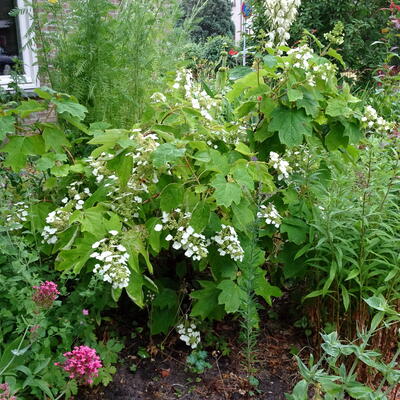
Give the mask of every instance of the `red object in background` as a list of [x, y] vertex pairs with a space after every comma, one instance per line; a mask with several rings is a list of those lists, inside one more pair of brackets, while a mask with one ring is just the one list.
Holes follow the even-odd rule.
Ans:
[[229, 55], [233, 56], [238, 54], [238, 51], [234, 50], [235, 49], [230, 49], [228, 53]]
[[389, 6], [390, 10], [395, 10], [400, 11], [400, 6], [394, 3], [394, 1], [391, 1], [390, 8]]

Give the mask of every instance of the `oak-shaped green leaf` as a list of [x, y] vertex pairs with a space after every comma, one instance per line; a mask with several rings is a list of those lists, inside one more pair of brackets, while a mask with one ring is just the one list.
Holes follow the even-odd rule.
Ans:
[[58, 153], [63, 153], [64, 151], [63, 146], [69, 147], [71, 146], [64, 133], [57, 125], [53, 124], [44, 124], [43, 134], [42, 135], [44, 140], [45, 146], [45, 150], [47, 151], [51, 149]]
[[312, 136], [311, 118], [307, 116], [303, 110], [291, 109], [284, 107], [279, 107], [278, 109], [274, 110], [271, 117], [271, 121], [269, 125], [269, 130], [278, 132], [281, 143], [290, 146], [294, 146], [301, 145], [303, 141], [303, 136]]
[[16, 132], [15, 131], [15, 118], [12, 116], [0, 116], [0, 142], [4, 139], [7, 134]]
[[160, 196], [160, 207], [162, 211], [168, 212], [176, 208], [182, 204], [184, 195], [184, 189], [183, 185], [176, 183], [171, 183], [164, 188]]
[[238, 311], [241, 305], [243, 298], [245, 298], [245, 292], [233, 281], [229, 279], [223, 281], [217, 286], [221, 291], [218, 297], [218, 303], [224, 305], [226, 313], [233, 313]]
[[178, 148], [171, 143], [164, 143], [157, 147], [157, 149], [152, 153], [153, 165], [157, 168], [164, 167], [168, 165], [168, 164], [172, 164], [180, 158], [184, 156], [186, 149], [182, 148]]
[[308, 231], [309, 233], [309, 228], [307, 224], [302, 220], [298, 218], [294, 217], [288, 217], [284, 218], [283, 222], [279, 230], [283, 233], [287, 233], [290, 241], [296, 244], [302, 244], [306, 239]]
[[226, 180], [225, 176], [221, 174], [217, 174], [210, 183], [211, 186], [215, 188], [214, 196], [218, 205], [229, 207], [233, 202], [237, 204], [240, 202], [241, 194], [242, 192], [240, 187], [237, 183], [229, 182]]
[[56, 269], [64, 271], [65, 270], [72, 270], [75, 274], [79, 273], [89, 259], [93, 251], [92, 244], [95, 243], [98, 238], [90, 233], [86, 232], [83, 237], [76, 241], [76, 245], [70, 249], [66, 250], [62, 250], [58, 255], [56, 259]]
[[190, 224], [194, 229], [195, 231], [199, 233], [203, 231], [208, 225], [210, 218], [210, 213], [211, 213], [209, 204], [204, 201], [199, 201], [193, 210]]
[[27, 158], [28, 155], [41, 155], [45, 153], [45, 148], [43, 139], [40, 135], [33, 136], [14, 136], [10, 137], [8, 143], [4, 145], [1, 149], [2, 152], [9, 153], [4, 163], [5, 166], [11, 167], [14, 171], [18, 171], [26, 166]]
[[257, 268], [257, 270], [254, 282], [254, 290], [257, 295], [262, 296], [269, 305], [273, 305], [272, 304], [271, 296], [280, 297], [282, 294], [281, 290], [276, 286], [271, 285], [267, 280], [265, 276], [266, 272], [260, 268]]
[[216, 283], [211, 281], [199, 281], [202, 288], [191, 293], [190, 297], [197, 300], [192, 308], [191, 316], [195, 317], [199, 317], [203, 319], [209, 318], [210, 319], [218, 319], [222, 318], [224, 314], [224, 310], [222, 306], [218, 303], [218, 297], [221, 292], [218, 288]]
[[344, 99], [330, 98], [327, 103], [327, 107], [325, 113], [328, 115], [333, 117], [337, 117], [341, 116], [348, 117], [352, 111], [347, 105], [347, 101], [343, 100]]
[[79, 119], [80, 121], [84, 119], [86, 114], [89, 111], [84, 106], [70, 99], [66, 99], [63, 98], [59, 99], [55, 99], [51, 101], [56, 105], [57, 112], [60, 114], [66, 113], [70, 115]]
[[22, 118], [26, 118], [31, 114], [35, 112], [39, 112], [45, 110], [46, 108], [43, 103], [41, 103], [35, 100], [30, 99], [26, 101], [24, 101], [16, 108], [12, 110], [13, 113], [18, 115]]

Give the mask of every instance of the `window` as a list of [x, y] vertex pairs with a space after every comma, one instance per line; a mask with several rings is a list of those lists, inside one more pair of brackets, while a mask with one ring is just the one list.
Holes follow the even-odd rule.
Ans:
[[9, 15], [10, 11], [16, 7], [26, 8], [23, 0], [0, 0], [0, 85], [6, 87], [11, 80], [10, 73], [15, 64], [15, 60], [20, 59], [22, 64], [23, 73], [21, 87], [25, 89], [33, 88], [38, 86], [36, 60], [35, 55], [33, 50], [25, 46], [27, 32], [31, 22], [29, 12], [20, 13], [16, 18]]

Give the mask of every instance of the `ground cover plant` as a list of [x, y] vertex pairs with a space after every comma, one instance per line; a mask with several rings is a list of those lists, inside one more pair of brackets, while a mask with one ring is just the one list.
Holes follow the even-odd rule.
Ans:
[[[129, 337], [135, 339], [143, 332], [151, 337], [136, 353], [140, 359], [152, 358], [164, 351], [168, 339], [174, 337], [188, 350], [184, 368], [194, 374], [204, 374], [216, 364], [226, 399], [227, 392], [218, 362], [221, 353], [229, 354], [229, 346], [212, 329], [223, 321], [237, 327], [245, 396], [262, 397], [257, 366], [261, 330], [271, 306], [288, 297], [296, 302], [297, 326], [305, 328], [320, 360], [316, 365], [298, 358], [301, 379], [287, 399], [325, 398], [388, 399], [398, 382], [399, 230], [399, 155], [397, 111], [391, 112], [380, 98], [396, 98], [397, 89], [390, 74], [383, 91], [354, 92], [349, 79], [340, 73], [345, 65], [338, 47], [343, 41], [343, 30], [340, 23], [321, 41], [308, 31], [295, 48], [287, 47], [288, 33], [300, 2], [292, 1], [283, 28], [278, 13], [269, 15], [274, 24], [252, 57], [253, 67], [229, 69], [229, 51], [224, 45], [211, 74], [182, 67], [163, 75], [159, 89], [140, 97], [144, 105], [135, 117], [108, 119], [94, 105], [103, 97], [93, 92], [93, 102], [81, 99], [69, 82], [70, 95], [45, 86], [35, 90], [36, 99], [18, 98], [1, 105], [0, 124], [3, 198], [1, 244], [1, 305], [5, 323], [1, 325], [0, 376], [4, 398], [69, 398], [101, 382], [105, 387], [112, 379], [118, 354]], [[119, 337], [110, 313], [118, 307], [136, 310], [135, 325], [125, 316], [124, 337]], [[57, 0], [47, 5], [52, 13], [63, 10]], [[106, 1], [100, 15], [107, 20], [110, 5]], [[131, 373], [140, 369], [139, 361], [129, 365]], [[120, 11], [133, 12], [128, 1]], [[88, 0], [78, 7], [94, 7]], [[80, 27], [74, 34], [85, 34]], [[325, 354], [318, 354], [320, 345]]]

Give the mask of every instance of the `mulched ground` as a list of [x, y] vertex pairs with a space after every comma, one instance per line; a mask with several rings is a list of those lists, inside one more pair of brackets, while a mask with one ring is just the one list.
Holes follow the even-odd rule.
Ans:
[[[285, 400], [284, 392], [289, 392], [299, 378], [296, 363], [290, 351], [303, 348], [307, 345], [303, 331], [293, 327], [293, 319], [289, 315], [289, 305], [283, 300], [276, 304], [273, 310], [276, 314], [276, 318], [272, 319], [264, 315], [261, 322], [261, 330], [258, 341], [256, 369], [253, 375], [260, 381], [256, 388], [249, 385], [243, 365], [238, 336], [239, 328], [236, 321], [226, 321], [215, 324], [214, 329], [216, 334], [227, 341], [231, 350], [229, 356], [211, 355], [213, 349], [208, 349], [210, 356], [208, 360], [213, 366], [203, 374], [199, 375], [186, 371], [185, 360], [189, 350], [177, 339], [175, 332], [169, 337], [162, 350], [157, 346], [147, 343], [150, 339], [138, 336], [127, 343], [122, 353], [113, 382], [105, 388], [100, 386], [79, 395], [78, 400], [171, 400], [175, 399], [196, 400], [235, 400], [246, 399], [269, 400]], [[137, 355], [139, 348], [144, 345], [152, 356], [143, 360]], [[138, 366], [136, 372], [131, 372], [130, 367], [133, 363]]]

